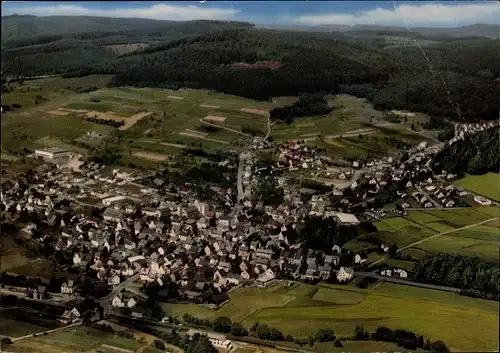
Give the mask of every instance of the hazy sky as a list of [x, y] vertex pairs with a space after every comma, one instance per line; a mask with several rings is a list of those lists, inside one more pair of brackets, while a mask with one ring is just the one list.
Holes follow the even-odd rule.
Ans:
[[70, 2], [2, 2], [2, 15], [23, 14], [40, 16], [61, 15], [77, 15], [144, 18], [164, 20], [218, 19], [247, 21], [260, 24], [289, 24], [311, 25], [334, 24], [370, 24], [403, 26], [405, 21], [411, 26], [428, 26], [449, 27], [480, 23], [500, 24], [500, 1], [449, 1], [441, 2], [365, 1], [223, 1], [137, 2]]

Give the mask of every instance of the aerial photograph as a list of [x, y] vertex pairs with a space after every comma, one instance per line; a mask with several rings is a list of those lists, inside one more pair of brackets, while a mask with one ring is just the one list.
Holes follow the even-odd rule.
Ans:
[[1, 2], [0, 352], [39, 353], [465, 353], [499, 352], [500, 240], [500, 1], [196, 1], [6, 2]]

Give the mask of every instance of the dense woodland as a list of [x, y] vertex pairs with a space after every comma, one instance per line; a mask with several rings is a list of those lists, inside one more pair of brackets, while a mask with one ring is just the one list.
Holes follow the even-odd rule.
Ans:
[[499, 292], [498, 283], [500, 283], [500, 267], [498, 262], [487, 262], [480, 259], [442, 253], [437, 254], [428, 255], [415, 264], [413, 271], [413, 280], [426, 283], [448, 286], [469, 290], [474, 290], [479, 292], [495, 294], [498, 297]]
[[494, 127], [480, 133], [470, 136], [447, 147], [438, 154], [434, 160], [434, 169], [439, 172], [443, 169], [447, 171], [459, 174], [469, 173], [472, 174], [483, 174], [487, 172], [498, 172], [500, 167], [499, 140], [499, 133], [498, 128]]
[[[114, 32], [71, 33], [21, 39], [3, 44], [2, 57], [2, 70], [6, 75], [23, 76], [58, 74], [69, 76], [82, 76], [90, 74], [117, 74], [112, 85], [206, 88], [265, 101], [272, 97], [308, 93], [348, 93], [366, 98], [380, 109], [405, 109], [425, 112], [435, 116], [444, 116], [471, 121], [478, 119], [497, 119], [500, 106], [498, 94], [498, 40], [483, 38], [468, 38], [442, 41], [424, 48], [434, 70], [429, 70], [429, 64], [417, 48], [404, 47], [385, 49], [378, 40], [360, 40], [337, 33], [298, 32], [255, 29], [251, 24], [211, 21], [192, 21], [187, 23], [167, 24], [161, 28], [148, 27]], [[120, 55], [106, 47], [110, 44], [147, 42], [150, 46], [141, 52]], [[263, 61], [279, 62], [279, 67], [246, 66], [234, 66], [235, 62], [252, 64]]]

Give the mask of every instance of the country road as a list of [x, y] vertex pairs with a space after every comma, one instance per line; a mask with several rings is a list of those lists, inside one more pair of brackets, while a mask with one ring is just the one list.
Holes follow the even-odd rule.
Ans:
[[[475, 227], [476, 226], [493, 221], [499, 219], [499, 217], [495, 217], [487, 220], [483, 221], [470, 225], [444, 232], [437, 234], [431, 236], [412, 243], [397, 250], [398, 253], [404, 250], [420, 244], [440, 236], [450, 234], [459, 231]], [[383, 261], [386, 258], [382, 258], [370, 264], [370, 266], [377, 264]]]
[[[66, 329], [73, 327], [80, 326], [83, 324], [83, 321], [79, 321], [79, 322], [74, 323], [67, 326], [60, 327], [55, 329], [45, 331], [42, 333], [51, 333]], [[33, 336], [33, 334], [28, 334], [30, 335], [27, 335], [15, 338], [11, 338], [11, 340], [13, 343], [25, 339], [34, 337]], [[36, 334], [38, 335], [42, 334], [40, 333]]]
[[[331, 135], [325, 136], [325, 138], [334, 139], [342, 137], [349, 137], [361, 135], [371, 134], [379, 132], [379, 130], [377, 130], [377, 127], [383, 127], [395, 125], [392, 123], [384, 123], [380, 124], [374, 125], [374, 128], [359, 129], [345, 132], [345, 133], [335, 135]], [[316, 140], [318, 136], [313, 136], [315, 137], [304, 138], [300, 138], [301, 140], [308, 141], [312, 141]]]
[[410, 286], [436, 290], [452, 292], [459, 293], [461, 289], [453, 287], [442, 286], [422, 283], [386, 276], [382, 276], [377, 274], [373, 272], [355, 272], [356, 276], [373, 278], [387, 282], [406, 285]]
[[203, 124], [209, 125], [218, 128], [223, 129], [228, 131], [246, 136], [251, 138], [252, 136], [246, 133], [233, 129], [225, 127], [220, 125], [214, 124], [203, 119], [199, 119], [199, 121]]

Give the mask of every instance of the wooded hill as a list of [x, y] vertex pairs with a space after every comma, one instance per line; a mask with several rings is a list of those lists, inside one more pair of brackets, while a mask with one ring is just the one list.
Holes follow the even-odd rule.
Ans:
[[[418, 48], [404, 47], [384, 48], [378, 40], [358, 40], [340, 33], [284, 31], [257, 29], [247, 23], [212, 21], [193, 21], [162, 24], [163, 27], [145, 27], [119, 31], [60, 34], [2, 43], [2, 69], [4, 74], [29, 76], [61, 73], [68, 76], [82, 76], [90, 74], [116, 74], [114, 85], [165, 87], [179, 86], [210, 89], [265, 101], [272, 97], [316, 92], [347, 93], [366, 98], [380, 109], [405, 109], [424, 112], [437, 116], [443, 116], [470, 121], [478, 119], [497, 119], [500, 106], [498, 92], [499, 68], [497, 64], [498, 40], [483, 38], [470, 38], [444, 41], [425, 46], [424, 50], [432, 65], [432, 69]], [[135, 52], [120, 55], [107, 47], [111, 44], [146, 42], [147, 47]]]

